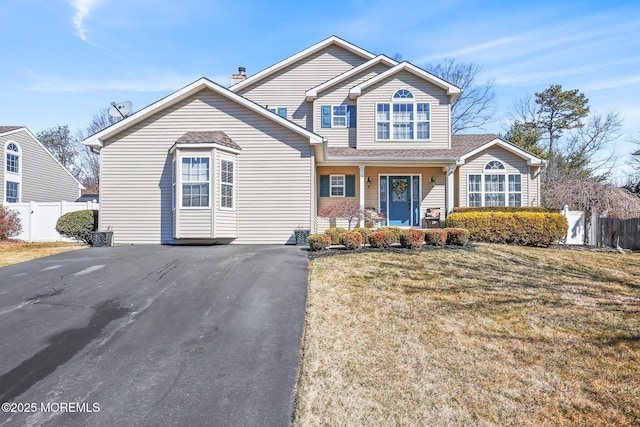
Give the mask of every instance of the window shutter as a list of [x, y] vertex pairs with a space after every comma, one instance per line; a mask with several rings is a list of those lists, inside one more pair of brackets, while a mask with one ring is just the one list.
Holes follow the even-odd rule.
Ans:
[[283, 108], [279, 107], [278, 109], [277, 107], [277, 114], [282, 117], [287, 118], [287, 108]]
[[325, 105], [321, 106], [321, 127], [324, 128], [330, 128], [331, 126], [331, 106], [329, 105]]
[[349, 105], [348, 107], [347, 105], [347, 127], [353, 128], [356, 127], [356, 106]]
[[348, 197], [355, 197], [355, 175], [346, 175], [345, 180], [345, 196]]
[[320, 178], [320, 197], [329, 197], [330, 190], [329, 186], [330, 182], [329, 175], [321, 175]]

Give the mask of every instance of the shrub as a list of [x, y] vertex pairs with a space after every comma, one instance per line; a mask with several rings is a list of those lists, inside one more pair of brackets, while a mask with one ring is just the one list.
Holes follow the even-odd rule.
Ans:
[[368, 228], [355, 228], [353, 231], [358, 233], [361, 234], [364, 243], [369, 241], [369, 237], [372, 233], [372, 230]]
[[426, 229], [425, 232], [425, 244], [433, 246], [445, 246], [447, 239], [447, 231], [443, 229]]
[[331, 243], [331, 238], [329, 235], [316, 233], [309, 236], [308, 241], [309, 248], [313, 251], [318, 251], [326, 249]]
[[345, 200], [333, 205], [329, 205], [320, 209], [318, 216], [328, 218], [335, 223], [336, 219], [344, 219], [348, 221], [348, 227], [351, 231], [351, 226], [359, 221], [362, 213], [359, 203], [354, 201]]
[[70, 212], [60, 217], [57, 222], [56, 229], [59, 233], [67, 237], [73, 238], [88, 244], [92, 244], [91, 232], [96, 230], [97, 226], [97, 211], [87, 210], [82, 210], [80, 211]]
[[369, 236], [369, 242], [372, 248], [385, 248], [389, 245], [388, 241], [389, 237], [389, 233], [382, 231], [378, 231], [373, 233]]
[[469, 229], [471, 240], [495, 243], [506, 243], [527, 246], [537, 246], [546, 247], [566, 236], [568, 225], [565, 217], [558, 213], [540, 212], [470, 212], [466, 213], [453, 213], [447, 217], [447, 226]]
[[359, 249], [363, 243], [363, 239], [361, 234], [356, 232], [347, 232], [342, 235], [341, 243], [348, 249]]
[[462, 246], [466, 246], [469, 240], [470, 234], [468, 230], [460, 228], [448, 228], [444, 230], [447, 231], [447, 244], [450, 245]]
[[481, 212], [553, 212], [545, 207], [524, 207], [502, 206], [485, 206], [483, 207], [457, 207], [453, 209], [454, 213]]
[[348, 231], [341, 227], [335, 227], [333, 228], [327, 228], [324, 233], [324, 234], [328, 235], [331, 239], [331, 244], [338, 245], [336, 244], [341, 244], [341, 239], [342, 235], [346, 233]]
[[388, 239], [392, 240], [389, 240], [389, 244], [398, 243], [399, 237], [403, 229], [398, 227], [381, 227], [376, 230], [388, 233], [389, 235]]
[[408, 229], [401, 232], [399, 236], [399, 242], [403, 248], [413, 249], [417, 249], [423, 244], [425, 237], [424, 231], [415, 229]]
[[12, 210], [4, 207], [0, 203], [0, 240], [7, 240], [12, 237], [19, 234], [22, 230], [21, 222], [17, 211]]

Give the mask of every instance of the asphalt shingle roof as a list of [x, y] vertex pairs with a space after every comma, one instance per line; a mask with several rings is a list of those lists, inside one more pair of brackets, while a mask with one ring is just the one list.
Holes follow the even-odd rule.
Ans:
[[472, 135], [452, 135], [451, 149], [358, 149], [347, 147], [328, 147], [328, 158], [340, 159], [340, 157], [353, 158], [365, 158], [369, 159], [382, 158], [405, 159], [436, 160], [443, 160], [456, 159], [468, 153], [497, 138], [496, 134], [476, 134]]
[[177, 140], [176, 143], [215, 143], [238, 150], [242, 148], [237, 144], [227, 135], [222, 131], [191, 131], [186, 133]]
[[22, 126], [0, 126], [0, 134], [22, 128]]

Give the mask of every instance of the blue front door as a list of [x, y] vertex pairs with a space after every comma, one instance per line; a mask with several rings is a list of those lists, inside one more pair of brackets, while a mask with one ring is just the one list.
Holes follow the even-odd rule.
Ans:
[[388, 222], [390, 226], [411, 226], [411, 207], [412, 205], [411, 176], [389, 176], [388, 181], [388, 189], [387, 193], [389, 196], [388, 209]]

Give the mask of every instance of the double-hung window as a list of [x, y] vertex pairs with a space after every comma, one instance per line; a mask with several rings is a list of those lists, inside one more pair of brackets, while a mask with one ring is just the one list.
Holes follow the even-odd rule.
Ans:
[[220, 209], [234, 209], [234, 161], [223, 159], [221, 159], [220, 172]]
[[323, 105], [320, 107], [321, 119], [321, 128], [356, 128], [356, 105], [351, 105], [343, 104], [341, 105]]
[[333, 106], [332, 119], [332, 127], [347, 127], [347, 105], [337, 105]]
[[495, 160], [489, 162], [485, 165], [483, 174], [472, 174], [468, 175], [468, 207], [491, 206], [521, 206], [522, 202], [521, 191], [521, 174], [507, 174], [504, 164], [499, 161]]
[[21, 156], [20, 149], [17, 143], [13, 142], [8, 142], [5, 147], [5, 171], [4, 176], [5, 180], [5, 201], [9, 203], [19, 203], [21, 197], [20, 193], [22, 180]]
[[376, 138], [379, 140], [426, 140], [430, 138], [430, 103], [416, 103], [413, 94], [408, 90], [402, 89], [393, 94], [391, 103], [378, 103], [376, 106]]
[[209, 207], [210, 193], [210, 159], [207, 157], [182, 157], [182, 207]]
[[345, 175], [330, 175], [330, 197], [345, 197]]
[[19, 183], [8, 181], [6, 183], [6, 201], [9, 203], [18, 203], [19, 201]]

